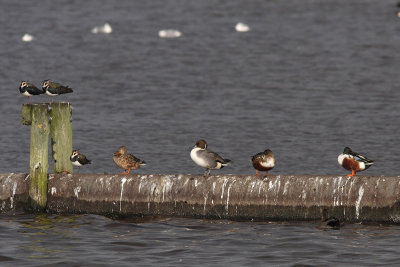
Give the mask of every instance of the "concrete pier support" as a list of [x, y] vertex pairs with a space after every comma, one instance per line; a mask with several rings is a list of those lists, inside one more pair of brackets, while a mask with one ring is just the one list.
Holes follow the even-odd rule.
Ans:
[[0, 213], [11, 211], [15, 209], [21, 209], [27, 207], [28, 200], [29, 196], [29, 185], [30, 187], [29, 175], [22, 173], [14, 174], [16, 173], [9, 173], [7, 174], [0, 174]]
[[322, 216], [323, 209], [328, 209], [328, 214], [348, 222], [400, 223], [400, 177], [380, 177], [358, 176], [353, 177], [339, 176], [286, 176], [282, 175], [265, 177], [260, 176], [226, 175], [219, 175], [206, 177], [190, 175], [135, 175], [69, 174], [56, 174], [49, 176], [47, 210], [51, 212], [64, 213], [92, 213], [114, 217], [123, 216], [175, 216], [241, 220], [319, 220]]

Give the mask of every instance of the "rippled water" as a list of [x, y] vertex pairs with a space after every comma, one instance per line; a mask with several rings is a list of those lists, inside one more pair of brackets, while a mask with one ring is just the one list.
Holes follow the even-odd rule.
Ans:
[[[57, 97], [55, 101], [70, 101], [73, 105], [73, 145], [94, 162], [80, 172], [118, 172], [112, 160], [112, 153], [122, 144], [149, 164], [140, 173], [203, 173], [189, 158], [189, 150], [199, 138], [207, 139], [210, 148], [233, 160], [233, 164], [219, 172], [243, 174], [254, 172], [249, 161], [250, 156], [267, 148], [275, 152], [277, 165], [272, 174], [341, 174], [346, 173], [337, 163], [337, 156], [347, 145], [375, 160], [376, 164], [364, 173], [372, 175], [398, 175], [400, 168], [399, 144], [400, 56], [400, 21], [395, 15], [395, 2], [366, 0], [230, 1], [204, 0], [102, 1], [26, 1], [3, 0], [0, 9], [0, 102], [0, 172], [29, 172], [29, 128], [21, 124], [21, 105], [27, 100], [17, 92], [20, 80], [28, 80], [39, 86], [44, 79], [51, 79], [71, 86], [75, 93]], [[398, 226], [387, 227], [350, 225], [339, 231], [318, 231], [313, 224], [269, 224], [177, 219], [157, 219], [139, 223], [114, 221], [96, 216], [3, 215], [0, 219], [1, 236], [0, 265], [42, 265], [79, 266], [81, 262], [93, 265], [232, 265], [263, 265], [267, 263], [283, 265], [371, 265], [398, 263]], [[177, 39], [160, 39], [157, 31], [170, 28], [180, 30], [183, 35]], [[109, 22], [114, 31], [109, 35], [92, 35], [91, 28]], [[238, 21], [246, 23], [252, 28], [248, 33], [238, 33], [233, 29]], [[31, 33], [36, 39], [26, 44], [20, 40], [25, 33]], [[38, 96], [32, 100], [37, 103], [49, 101], [48, 96]]]
[[[224, 173], [253, 173], [250, 156], [269, 147], [276, 153], [277, 165], [272, 172], [278, 174], [341, 174], [346, 173], [337, 163], [337, 156], [346, 145], [377, 161], [365, 174], [399, 175], [400, 166], [398, 125], [400, 116], [399, 66], [400, 21], [395, 14], [395, 1], [304, 0], [300, 1], [178, 1], [68, 1], [16, 1], [6, 0], [1, 3], [0, 16], [1, 100], [1, 138], [0, 171], [5, 172], [29, 172], [29, 128], [21, 124], [21, 104], [27, 100], [17, 92], [20, 81], [26, 79], [39, 86], [44, 79], [52, 79], [75, 88], [74, 93], [57, 97], [55, 101], [71, 101], [73, 105], [73, 124], [74, 146], [93, 160], [93, 165], [82, 168], [82, 172], [117, 172], [111, 156], [120, 145], [125, 145], [132, 153], [149, 163], [140, 173], [203, 173], [189, 158], [189, 151], [197, 139], [206, 138], [211, 149], [234, 161], [233, 165], [220, 171]], [[159, 29], [179, 29], [183, 35], [175, 40], [158, 38]], [[109, 22], [114, 31], [108, 35], [91, 34], [91, 28]], [[233, 29], [238, 21], [246, 22], [252, 28], [248, 33], [238, 33]], [[31, 33], [36, 39], [29, 43], [21, 42], [23, 33]], [[34, 102], [49, 101], [49, 96], [34, 97]]]
[[136, 221], [117, 221], [94, 215], [67, 216], [18, 214], [12, 216], [0, 215], [0, 236], [3, 243], [0, 247], [0, 266], [9, 266], [158, 266], [265, 266], [269, 265], [290, 266], [379, 266], [383, 265], [394, 266], [400, 261], [398, 241], [400, 226], [380, 226], [346, 225], [340, 230], [319, 230], [316, 223], [273, 223], [213, 221], [194, 219], [166, 218], [141, 219]]

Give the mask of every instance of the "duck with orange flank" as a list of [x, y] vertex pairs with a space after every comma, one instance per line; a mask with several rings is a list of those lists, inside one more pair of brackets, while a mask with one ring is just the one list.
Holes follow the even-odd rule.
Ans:
[[364, 156], [359, 154], [359, 153], [352, 151], [349, 147], [345, 147], [343, 153], [338, 156], [338, 162], [341, 166], [347, 170], [353, 171], [352, 172], [352, 174], [348, 174], [347, 176], [355, 176], [357, 171], [358, 172], [363, 171], [367, 169], [372, 165], [374, 164], [373, 160], [369, 159]]
[[256, 170], [256, 175], [259, 175], [258, 171], [266, 171], [266, 175], [268, 176], [268, 171], [274, 168], [276, 161], [274, 157], [274, 153], [269, 149], [267, 149], [263, 152], [261, 152], [257, 154], [252, 157], [252, 162], [253, 166]]

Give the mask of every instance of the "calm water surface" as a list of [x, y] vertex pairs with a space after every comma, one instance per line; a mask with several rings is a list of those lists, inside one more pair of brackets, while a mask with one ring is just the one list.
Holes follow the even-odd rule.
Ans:
[[[211, 149], [232, 160], [233, 164], [219, 172], [239, 174], [253, 173], [249, 156], [268, 148], [275, 152], [277, 164], [273, 174], [342, 174], [346, 173], [336, 162], [345, 145], [375, 160], [376, 164], [364, 173], [371, 175], [398, 175], [400, 170], [399, 100], [400, 68], [400, 21], [395, 14], [395, 1], [354, 0], [248, 1], [177, 0], [131, 1], [75, 1], [71, 0], [51, 1], [3, 0], [0, 4], [0, 126], [0, 172], [29, 172], [29, 127], [21, 125], [21, 106], [27, 100], [17, 92], [20, 80], [27, 80], [39, 86], [44, 79], [51, 79], [71, 86], [75, 93], [57, 97], [55, 101], [70, 101], [73, 105], [73, 143], [94, 162], [80, 171], [85, 173], [119, 172], [112, 160], [112, 153], [122, 145], [149, 164], [140, 173], [203, 173], [189, 158], [189, 151], [197, 139], [206, 138]], [[49, 216], [20, 214], [13, 216], [0, 216], [0, 259], [3, 266], [40, 265], [78, 266], [82, 263], [101, 266], [121, 265], [263, 265], [267, 263], [279, 265], [357, 265], [361, 266], [394, 265], [399, 262], [399, 227], [349, 225], [339, 231], [320, 231], [312, 224], [269, 224], [177, 219], [164, 219], [141, 222], [120, 222], [96, 216]], [[184, 35], [177, 39], [160, 39], [157, 31], [169, 28], [179, 29]], [[89, 30], [107, 22], [114, 28], [111, 35], [93, 35]], [[233, 26], [240, 21], [247, 23], [252, 29], [246, 33], [236, 33]], [[23, 33], [31, 33], [36, 39], [29, 43], [21, 42]], [[46, 95], [33, 98], [36, 103], [50, 101]]]
[[173, 218], [151, 219], [132, 221], [117, 221], [94, 215], [67, 216], [18, 214], [0, 216], [0, 236], [3, 243], [0, 248], [0, 266], [9, 266], [158, 266], [265, 266], [269, 265], [290, 266], [396, 266], [400, 261], [398, 239], [400, 232], [400, 226], [380, 226], [346, 225], [340, 230], [325, 231], [318, 229], [316, 223], [271, 223], [215, 221]]

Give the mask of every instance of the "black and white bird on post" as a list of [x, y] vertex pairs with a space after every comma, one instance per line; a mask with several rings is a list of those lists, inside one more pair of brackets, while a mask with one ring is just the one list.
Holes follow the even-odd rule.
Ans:
[[28, 97], [28, 104], [30, 104], [30, 97], [33, 95], [39, 95], [45, 93], [45, 90], [40, 89], [38, 88], [34, 85], [26, 81], [22, 81], [19, 87], [19, 90], [21, 94]]
[[49, 80], [45, 80], [44, 82], [43, 80], [42, 88], [45, 92], [47, 95], [52, 96], [52, 104], [54, 100], [54, 96], [56, 96], [62, 94], [71, 93], [74, 91], [70, 87], [62, 85], [58, 83], [52, 82]]

